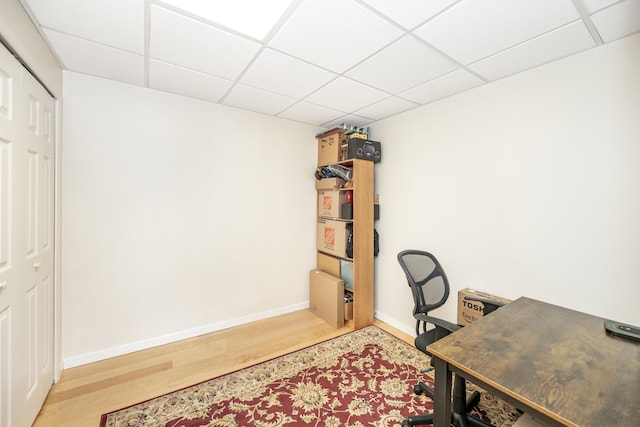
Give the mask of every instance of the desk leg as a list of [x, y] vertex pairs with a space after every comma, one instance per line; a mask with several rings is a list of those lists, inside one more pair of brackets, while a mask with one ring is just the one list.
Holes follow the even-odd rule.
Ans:
[[434, 403], [434, 418], [433, 427], [450, 427], [451, 423], [451, 410], [452, 373], [448, 368], [448, 363], [435, 357], [433, 359], [435, 368]]

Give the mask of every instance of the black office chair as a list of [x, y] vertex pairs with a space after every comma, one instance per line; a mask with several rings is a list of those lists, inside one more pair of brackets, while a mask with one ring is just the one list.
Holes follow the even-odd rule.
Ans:
[[[426, 349], [428, 345], [462, 327], [439, 318], [432, 317], [428, 313], [444, 304], [449, 296], [449, 284], [446, 274], [435, 256], [427, 252], [419, 250], [406, 250], [398, 253], [398, 260], [405, 273], [409, 285], [413, 293], [414, 303], [413, 315], [416, 320], [416, 338], [414, 342], [416, 347], [427, 355], [432, 356]], [[476, 391], [467, 398], [466, 393], [466, 384], [465, 379], [456, 375], [454, 381], [451, 423], [459, 427], [494, 427], [474, 417], [469, 413], [477, 404], [481, 395]], [[402, 427], [433, 424], [433, 414], [423, 414], [409, 417], [403, 421]], [[496, 301], [468, 297], [464, 299], [483, 302], [486, 315], [504, 304]], [[426, 394], [433, 399], [434, 392], [426, 383], [421, 382], [413, 388], [416, 394]], [[428, 324], [434, 325], [432, 329], [427, 328]]]

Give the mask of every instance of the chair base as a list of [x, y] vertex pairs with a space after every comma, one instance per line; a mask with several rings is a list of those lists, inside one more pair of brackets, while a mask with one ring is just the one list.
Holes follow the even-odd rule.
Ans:
[[[464, 383], [464, 379], [460, 377], [456, 377], [456, 386], [454, 392], [454, 398], [451, 416], [451, 424], [460, 427], [496, 427], [468, 414], [478, 403], [480, 399], [480, 393], [475, 391], [465, 400], [463, 396], [460, 396], [455, 392], [460, 390], [466, 394], [466, 386]], [[433, 424], [433, 414], [423, 414], [409, 417], [402, 422], [402, 427], [408, 427]], [[413, 388], [416, 394], [426, 393], [433, 397], [432, 390], [426, 384], [421, 383]]]

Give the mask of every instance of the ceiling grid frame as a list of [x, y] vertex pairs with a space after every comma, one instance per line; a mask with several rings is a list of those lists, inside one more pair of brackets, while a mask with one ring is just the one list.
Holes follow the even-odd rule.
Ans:
[[[99, 7], [88, 7], [84, 0], [19, 0], [65, 69], [195, 98], [327, 128], [343, 122], [361, 126], [499, 79], [531, 69], [640, 32], [640, 0], [437, 0], [427, 3], [417, 0], [282, 0], [267, 6], [259, 0], [231, 0], [209, 3], [205, 0], [116, 0], [102, 3]], [[180, 31], [158, 38], [154, 10], [164, 10], [181, 23], [180, 28], [194, 27], [192, 34], [225, 34], [247, 46], [254, 46], [255, 52], [239, 57], [233, 47], [205, 40], [184, 40]], [[477, 51], [465, 59], [449, 47], [484, 41], [468, 38], [486, 39], [487, 52]], [[158, 57], [165, 39], [182, 47], [183, 53], [174, 57]], [[443, 74], [436, 73], [434, 58], [441, 63], [452, 63], [451, 70]], [[457, 19], [456, 27], [468, 29], [451, 33], [451, 26], [441, 24], [452, 18]], [[408, 45], [423, 46], [412, 55], [406, 49]], [[444, 45], [430, 37], [435, 28], [438, 39], [448, 41]], [[248, 20], [254, 17], [270, 19], [254, 24]], [[254, 34], [230, 26], [239, 23]], [[375, 64], [375, 72], [365, 72], [368, 64]], [[386, 63], [383, 58], [398, 58], [398, 63]], [[238, 5], [240, 9], [235, 16], [230, 7]], [[422, 51], [434, 54], [433, 58], [423, 57]], [[328, 39], [322, 40], [323, 31], [330, 31]], [[341, 58], [348, 58], [348, 63], [335, 62]], [[286, 85], [299, 85], [297, 92]], [[163, 31], [170, 32], [177, 27], [166, 27]], [[344, 88], [339, 97], [335, 88]], [[594, 43], [585, 39], [588, 32]], [[427, 72], [425, 62], [433, 65]], [[264, 76], [256, 77], [258, 68]], [[575, 26], [579, 20], [585, 28]], [[606, 30], [606, 41], [600, 34]]]

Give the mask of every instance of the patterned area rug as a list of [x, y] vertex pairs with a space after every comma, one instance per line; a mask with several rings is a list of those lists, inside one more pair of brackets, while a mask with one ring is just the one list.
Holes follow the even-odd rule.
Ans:
[[[100, 427], [143, 427], [158, 426], [173, 427], [220, 426], [275, 427], [279, 426], [376, 427], [398, 426], [408, 416], [432, 411], [433, 405], [431, 399], [413, 394], [413, 386], [422, 380], [433, 386], [432, 373], [424, 374], [420, 371], [429, 365], [429, 358], [413, 347], [375, 326], [365, 328], [284, 356], [176, 391], [102, 416]], [[516, 410], [481, 390], [482, 397], [474, 415], [499, 427], [510, 427], [519, 418]], [[477, 388], [468, 387], [469, 392]]]

